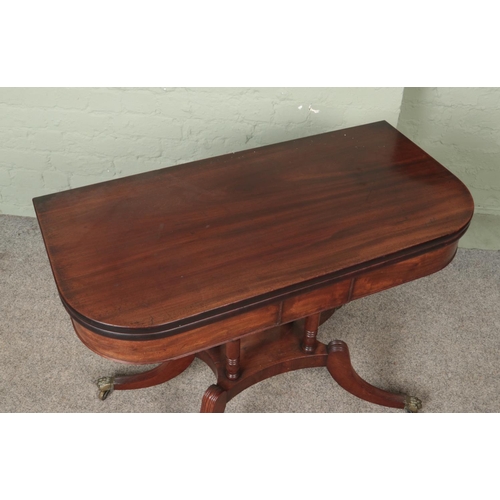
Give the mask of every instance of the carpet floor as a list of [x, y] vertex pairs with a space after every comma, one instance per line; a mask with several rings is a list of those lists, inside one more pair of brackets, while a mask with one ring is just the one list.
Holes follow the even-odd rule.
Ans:
[[[415, 395], [423, 401], [422, 413], [483, 413], [500, 412], [500, 252], [461, 248], [450, 265], [438, 273], [350, 303], [343, 307], [320, 328], [319, 339], [326, 343], [336, 338], [348, 343], [354, 368], [368, 382], [383, 389]], [[68, 316], [59, 300], [36, 218], [0, 215], [0, 413], [129, 413], [164, 412], [187, 413], [199, 411], [202, 396], [207, 387], [215, 382], [214, 374], [198, 359], [178, 377], [160, 386], [132, 391], [114, 391], [105, 402], [98, 399], [95, 381], [102, 375], [137, 373], [149, 368], [125, 365], [101, 358], [85, 347], [75, 335]], [[346, 392], [334, 382], [324, 367], [287, 373], [268, 379], [244, 391], [228, 403], [226, 412], [249, 413], [402, 412], [362, 401]]]

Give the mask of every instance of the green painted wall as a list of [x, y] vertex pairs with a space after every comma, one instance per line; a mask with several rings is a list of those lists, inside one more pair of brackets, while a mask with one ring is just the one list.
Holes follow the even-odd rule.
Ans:
[[500, 139], [500, 88], [360, 88], [156, 88], [0, 88], [0, 213], [33, 216], [32, 197], [213, 156], [379, 120], [386, 120], [404, 133], [457, 175], [470, 189], [475, 199], [476, 211], [470, 230], [461, 241], [461, 245], [477, 248], [500, 249]]
[[31, 199], [37, 196], [199, 159], [370, 122], [381, 120], [397, 125], [403, 92], [403, 88], [0, 88], [0, 213], [34, 216]]
[[500, 88], [482, 87], [484, 88], [405, 88], [398, 125], [399, 130], [405, 134], [454, 173], [468, 186], [475, 200], [476, 214], [500, 215]]

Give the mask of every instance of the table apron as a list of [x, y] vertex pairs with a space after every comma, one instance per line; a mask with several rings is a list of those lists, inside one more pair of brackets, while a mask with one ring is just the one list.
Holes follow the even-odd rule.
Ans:
[[133, 364], [153, 364], [194, 354], [222, 344], [324, 311], [339, 307], [349, 302], [431, 274], [440, 270], [450, 263], [456, 252], [459, 241], [455, 241], [445, 246], [431, 251], [424, 254], [394, 263], [390, 263], [376, 269], [309, 291], [233, 316], [180, 333], [167, 337], [149, 340], [126, 340], [110, 338], [94, 332], [83, 326], [73, 318], [73, 326], [79, 338], [89, 349], [106, 358], [116, 361]]

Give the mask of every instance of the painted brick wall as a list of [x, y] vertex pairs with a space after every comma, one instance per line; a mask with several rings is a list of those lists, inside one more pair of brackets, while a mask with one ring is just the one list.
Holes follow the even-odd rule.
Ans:
[[468, 186], [475, 200], [476, 213], [500, 215], [500, 88], [405, 88], [398, 128], [410, 138], [454, 173]]
[[403, 88], [0, 88], [0, 213], [33, 216], [32, 197], [186, 162], [346, 127], [382, 120], [397, 125], [403, 92]]

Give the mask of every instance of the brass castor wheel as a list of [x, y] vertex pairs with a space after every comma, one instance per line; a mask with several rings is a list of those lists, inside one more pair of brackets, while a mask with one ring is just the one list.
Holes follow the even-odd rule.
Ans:
[[112, 391], [114, 386], [114, 378], [112, 377], [102, 377], [97, 380], [97, 384], [99, 391], [99, 392], [98, 396], [100, 400], [104, 401], [109, 395]]
[[100, 391], [99, 394], [99, 399], [103, 401], [107, 398], [111, 391]]
[[407, 413], [416, 413], [422, 408], [422, 404], [421, 400], [415, 397], [407, 396], [406, 400], [405, 401], [405, 406], [404, 408]]

